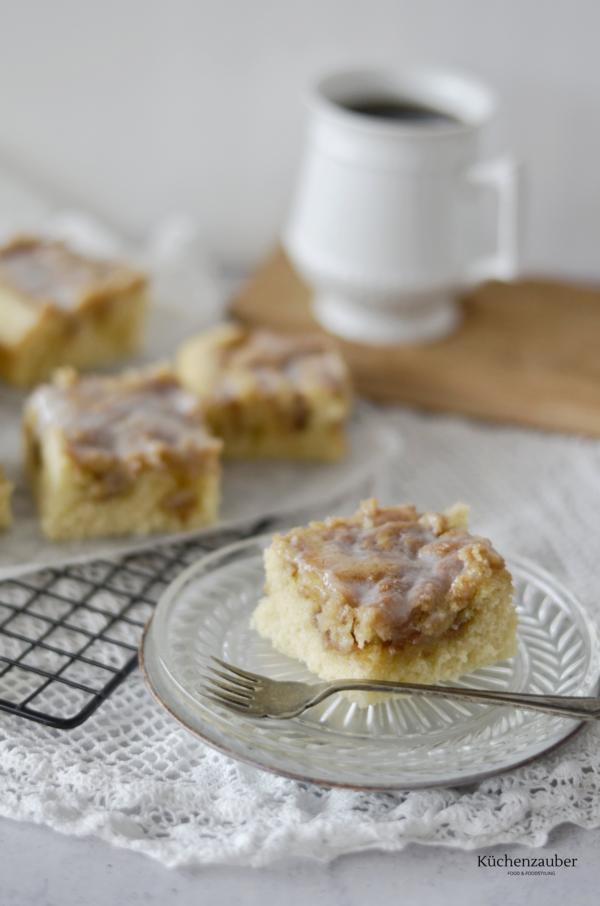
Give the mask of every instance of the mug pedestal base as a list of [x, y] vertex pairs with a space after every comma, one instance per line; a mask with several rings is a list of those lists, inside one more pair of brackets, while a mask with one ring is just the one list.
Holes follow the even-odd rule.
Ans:
[[452, 333], [460, 323], [460, 310], [453, 296], [446, 292], [427, 292], [396, 300], [394, 305], [383, 306], [373, 301], [358, 301], [333, 293], [317, 293], [313, 300], [313, 309], [316, 320], [329, 332], [347, 340], [374, 345], [408, 344], [433, 341]]

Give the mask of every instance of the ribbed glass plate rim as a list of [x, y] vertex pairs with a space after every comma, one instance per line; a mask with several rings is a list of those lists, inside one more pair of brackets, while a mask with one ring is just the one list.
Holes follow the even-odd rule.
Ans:
[[[233, 758], [265, 770], [300, 781], [324, 786], [375, 791], [405, 790], [438, 786], [457, 786], [475, 782], [523, 765], [559, 746], [580, 730], [583, 724], [569, 719], [553, 718], [537, 715], [554, 729], [545, 735], [536, 732], [528, 749], [511, 755], [491, 769], [485, 766], [485, 740], [481, 744], [481, 766], [474, 770], [448, 770], [438, 775], [399, 774], [398, 780], [388, 778], [383, 782], [377, 776], [377, 770], [359, 772], [343, 777], [306, 764], [298, 768], [284, 751], [278, 751], [278, 726], [284, 722], [261, 721], [260, 733], [256, 731], [257, 721], [231, 714], [213, 705], [184, 683], [168, 663], [166, 640], [169, 636], [169, 620], [184, 588], [192, 581], [210, 575], [220, 568], [244, 559], [259, 558], [272, 536], [266, 535], [239, 542], [205, 556], [182, 572], [165, 591], [147, 628], [140, 649], [140, 663], [147, 683], [154, 697], [184, 726], [206, 744]], [[592, 694], [597, 690], [600, 671], [597, 629], [588, 612], [575, 596], [542, 567], [522, 557], [514, 556], [506, 559], [516, 579], [550, 597], [560, 608], [583, 638], [588, 639], [585, 669], [577, 694]], [[328, 734], [324, 731], [319, 745], [328, 747]], [[248, 617], [247, 606], [243, 604], [244, 618]], [[295, 721], [286, 721], [287, 728]], [[332, 744], [332, 756], [336, 750]]]

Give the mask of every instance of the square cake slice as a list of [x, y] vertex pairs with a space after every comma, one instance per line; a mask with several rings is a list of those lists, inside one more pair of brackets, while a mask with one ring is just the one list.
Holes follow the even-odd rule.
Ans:
[[10, 526], [12, 520], [10, 503], [12, 490], [12, 484], [7, 480], [4, 471], [0, 465], [0, 531]]
[[234, 458], [281, 458], [335, 461], [344, 454], [346, 447], [345, 423], [351, 408], [351, 387], [347, 367], [331, 341], [319, 335], [286, 336], [263, 330], [252, 330], [230, 324], [221, 326], [189, 340], [180, 350], [177, 359], [177, 370], [181, 381], [201, 398], [209, 426], [224, 442], [224, 456]]
[[127, 372], [118, 376], [78, 376], [71, 368], [58, 371], [52, 384], [38, 387], [26, 404], [24, 418], [26, 465], [38, 506], [42, 530], [50, 539], [78, 539], [90, 537], [190, 530], [215, 520], [218, 509], [221, 442], [208, 433], [196, 398], [183, 389], [173, 374], [166, 369]]
[[312, 672], [325, 679], [369, 679], [429, 683], [455, 678], [477, 668], [515, 655], [517, 615], [512, 602], [512, 580], [502, 558], [487, 540], [467, 533], [466, 508], [460, 504], [443, 513], [419, 514], [413, 505], [384, 507], [369, 499], [350, 518], [331, 518], [275, 536], [265, 553], [266, 591], [252, 617], [253, 626], [283, 654], [303, 661]]
[[67, 365], [82, 368], [99, 366], [130, 354], [139, 344], [146, 306], [146, 277], [123, 263], [86, 257], [53, 240], [25, 237], [14, 240], [0, 249], [0, 378], [19, 386], [31, 386], [48, 378], [56, 367]]

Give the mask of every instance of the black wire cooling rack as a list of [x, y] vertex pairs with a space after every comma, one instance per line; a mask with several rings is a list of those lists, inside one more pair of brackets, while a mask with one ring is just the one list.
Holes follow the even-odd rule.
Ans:
[[167, 545], [119, 557], [48, 569], [0, 581], [0, 710], [60, 729], [70, 729], [82, 724], [123, 681], [136, 665], [138, 646], [145, 626], [164, 588], [184, 568], [204, 554], [225, 544], [265, 529], [266, 521], [245, 532], [230, 532]]

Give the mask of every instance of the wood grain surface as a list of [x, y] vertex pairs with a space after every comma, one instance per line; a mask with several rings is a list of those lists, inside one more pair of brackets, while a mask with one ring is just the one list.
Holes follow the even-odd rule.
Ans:
[[[451, 336], [429, 344], [375, 347], [340, 341], [341, 349], [350, 365], [359, 393], [379, 401], [402, 402], [432, 410], [452, 412], [494, 420], [516, 422], [535, 427], [600, 436], [600, 289], [549, 279], [528, 279], [513, 283], [486, 283], [462, 300], [463, 318], [460, 328]], [[267, 326], [289, 332], [319, 329], [310, 313], [310, 292], [292, 268], [282, 249], [277, 248], [231, 302], [230, 313], [245, 324]]]

